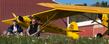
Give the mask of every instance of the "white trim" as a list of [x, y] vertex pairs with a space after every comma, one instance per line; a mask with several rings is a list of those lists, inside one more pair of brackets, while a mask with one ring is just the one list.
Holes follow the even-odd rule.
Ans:
[[[98, 24], [99, 23], [93, 22], [95, 23], [90, 23], [94, 21], [93, 20], [89, 20], [89, 21], [78, 22], [78, 24], [77, 22], [78, 26], [85, 26]], [[99, 21], [98, 19], [97, 21], [101, 23], [100, 19]]]
[[58, 3], [56, 0], [52, 0], [53, 2]]
[[64, 4], [60, 2], [55, 1], [57, 0], [51, 0], [54, 2], [60, 4]]
[[69, 22], [69, 17], [67, 17], [67, 24], [68, 28], [70, 23]]

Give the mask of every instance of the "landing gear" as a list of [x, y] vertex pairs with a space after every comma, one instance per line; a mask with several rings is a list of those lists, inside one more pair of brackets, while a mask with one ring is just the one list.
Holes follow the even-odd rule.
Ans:
[[95, 36], [98, 38], [100, 38], [104, 36], [100, 33], [99, 33]]

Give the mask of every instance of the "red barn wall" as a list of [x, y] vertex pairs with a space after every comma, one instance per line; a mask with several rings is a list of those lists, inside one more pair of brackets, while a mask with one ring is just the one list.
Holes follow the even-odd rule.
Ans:
[[1, 20], [3, 20], [13, 18], [12, 14], [11, 13], [13, 12], [17, 14], [15, 15], [22, 15], [20, 16], [27, 15], [31, 15], [35, 13], [39, 12], [50, 9], [51, 8], [48, 8], [37, 5], [36, 4], [40, 2], [52, 2], [52, 0], [0, 0], [0, 33], [1, 33], [5, 30], [7, 29], [8, 25], [1, 22]]

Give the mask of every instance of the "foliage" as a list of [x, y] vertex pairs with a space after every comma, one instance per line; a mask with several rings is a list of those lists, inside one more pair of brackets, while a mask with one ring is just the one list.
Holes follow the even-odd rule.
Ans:
[[54, 36], [42, 37], [38, 37], [40, 38], [36, 37], [22, 36], [1, 36], [0, 39], [0, 44], [75, 44], [73, 43], [78, 44], [108, 44], [109, 43], [109, 39], [101, 38], [81, 38], [78, 40], [70, 40], [72, 39], [65, 37], [67, 36], [59, 35], [52, 35]]

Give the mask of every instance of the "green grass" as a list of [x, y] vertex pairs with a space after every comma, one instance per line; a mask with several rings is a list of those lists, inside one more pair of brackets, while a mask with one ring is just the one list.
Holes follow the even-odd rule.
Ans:
[[92, 39], [86, 38], [79, 38], [81, 39], [74, 41], [76, 40], [70, 40], [72, 39], [65, 37], [67, 36], [57, 35], [52, 35], [54, 36], [50, 36], [43, 38], [45, 37], [41, 37], [39, 38], [35, 37], [21, 36], [16, 37], [18, 36], [0, 36], [0, 44], [75, 44], [73, 43], [78, 44], [109, 44], [109, 39], [101, 38], [90, 38]]

